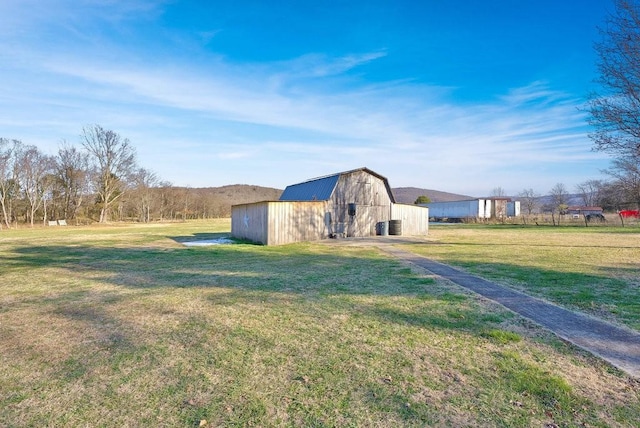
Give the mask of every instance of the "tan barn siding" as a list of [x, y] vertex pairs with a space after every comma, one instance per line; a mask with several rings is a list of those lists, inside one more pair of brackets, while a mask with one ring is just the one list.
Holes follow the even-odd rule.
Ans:
[[232, 208], [232, 236], [240, 239], [244, 239], [263, 244], [267, 244], [268, 234], [268, 224], [269, 202], [259, 202], [250, 204], [234, 205]]
[[429, 211], [427, 207], [403, 204], [392, 204], [391, 219], [396, 220], [401, 220], [402, 235], [409, 236], [419, 236], [428, 234], [429, 222]]
[[[338, 233], [344, 233], [348, 236], [354, 236], [358, 237], [376, 235], [376, 223], [390, 220], [390, 210], [391, 200], [384, 181], [364, 171], [355, 171], [355, 172], [341, 175], [337, 183], [330, 201], [331, 205], [330, 210], [332, 214], [333, 229]], [[348, 207], [350, 203], [356, 203], [356, 214], [353, 218], [348, 215]]]
[[232, 236], [267, 245], [279, 245], [296, 242], [317, 240], [327, 238], [329, 234], [329, 225], [326, 221], [327, 201], [309, 202], [288, 202], [272, 201], [238, 205], [232, 206]]
[[269, 221], [267, 245], [279, 245], [303, 241], [311, 241], [323, 239], [329, 237], [329, 228], [325, 220], [327, 203], [325, 201], [309, 202], [292, 202], [282, 201], [282, 202], [269, 202]]

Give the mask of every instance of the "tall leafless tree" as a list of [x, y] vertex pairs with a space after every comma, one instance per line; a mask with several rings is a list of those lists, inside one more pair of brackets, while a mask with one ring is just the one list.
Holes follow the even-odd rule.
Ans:
[[611, 153], [618, 162], [614, 162], [610, 171], [618, 175], [629, 172], [628, 164], [631, 160], [637, 164], [631, 170], [637, 170], [640, 159], [640, 0], [615, 0], [615, 12], [611, 14], [605, 26], [601, 29], [602, 41], [596, 44], [595, 48], [598, 55], [599, 82], [602, 92], [592, 94], [589, 101], [590, 123], [594, 129], [590, 136], [597, 150]]
[[66, 219], [74, 219], [88, 190], [89, 169], [88, 164], [88, 154], [81, 151], [70, 145], [64, 141], [57, 154], [55, 167], [56, 171], [57, 182], [62, 203], [62, 216]]
[[13, 213], [13, 202], [18, 196], [19, 189], [18, 178], [18, 168], [17, 159], [22, 150], [23, 143], [18, 140], [12, 140], [0, 138], [0, 204], [5, 225], [10, 229], [11, 220]]
[[620, 187], [626, 203], [624, 204], [628, 207], [632, 205], [640, 206], [640, 153], [636, 156], [630, 156], [623, 158], [617, 158], [612, 162], [612, 166], [608, 171], [609, 174], [613, 176]]
[[154, 196], [156, 195], [155, 188], [159, 185], [160, 181], [155, 173], [149, 170], [143, 168], [139, 168], [134, 175], [133, 180], [133, 188], [135, 203], [140, 221], [147, 223], [151, 221], [151, 207], [154, 200]]
[[640, 3], [636, 0], [615, 0], [616, 11], [609, 17], [606, 26], [600, 30], [604, 39], [594, 46], [599, 57], [598, 68], [600, 75], [599, 82], [604, 93], [594, 93], [590, 101], [590, 122], [595, 128], [595, 132], [591, 135], [597, 148], [618, 155], [634, 154], [640, 152], [640, 124], [638, 115], [640, 110]]
[[136, 167], [136, 158], [135, 151], [128, 139], [122, 137], [117, 133], [111, 130], [107, 130], [96, 124], [83, 128], [81, 137], [83, 146], [89, 154], [90, 160], [94, 167], [94, 189], [98, 196], [98, 202], [100, 206], [100, 223], [108, 222], [110, 206], [123, 195], [129, 180]]
[[492, 190], [491, 195], [493, 197], [498, 197], [502, 198], [506, 196], [506, 191], [501, 187], [497, 187]]
[[593, 206], [597, 205], [600, 198], [600, 194], [602, 189], [603, 184], [601, 180], [587, 180], [587, 181], [580, 183], [576, 186], [576, 192], [581, 196], [584, 206]]
[[17, 159], [17, 163], [19, 170], [19, 177], [20, 189], [28, 205], [28, 220], [33, 228], [36, 213], [41, 207], [43, 203], [45, 195], [52, 185], [53, 167], [53, 159], [43, 153], [35, 146], [25, 146]]
[[554, 216], [555, 212], [558, 212], [558, 224], [560, 224], [560, 215], [565, 211], [568, 206], [568, 198], [569, 196], [565, 186], [563, 183], [557, 183], [550, 191], [551, 202], [552, 216], [553, 223], [555, 226], [555, 218]]
[[535, 192], [532, 188], [524, 189], [521, 193], [520, 191], [519, 197], [523, 206], [524, 210], [527, 214], [527, 215], [531, 216], [533, 212], [537, 205], [537, 201], [540, 195]]

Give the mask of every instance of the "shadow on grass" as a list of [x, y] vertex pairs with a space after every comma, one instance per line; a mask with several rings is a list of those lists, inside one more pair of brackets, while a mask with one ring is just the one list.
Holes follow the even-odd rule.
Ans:
[[[244, 244], [206, 247], [174, 248], [141, 248], [54, 246], [21, 247], [14, 250], [13, 255], [0, 256], [0, 261], [8, 272], [15, 270], [31, 271], [38, 268], [54, 268], [66, 270], [71, 274], [87, 274], [94, 280], [134, 289], [169, 287], [183, 288], [194, 287], [210, 287], [290, 293], [295, 292], [307, 293], [314, 291], [326, 293], [383, 294], [407, 293], [400, 288], [376, 287], [381, 280], [400, 271], [406, 276], [411, 272], [407, 269], [376, 256], [358, 257], [353, 255], [308, 252], [305, 247], [271, 248]], [[219, 234], [202, 234], [208, 238]]]
[[[436, 282], [432, 279], [420, 277], [399, 262], [381, 256], [377, 251], [359, 248], [353, 250], [301, 245], [278, 247], [265, 247], [250, 245], [227, 245], [214, 247], [176, 248], [149, 248], [58, 246], [32, 246], [18, 247], [0, 259], [5, 271], [36, 272], [38, 268], [54, 268], [72, 276], [85, 277], [87, 290], [94, 283], [103, 283], [133, 291], [143, 291], [181, 288], [206, 290], [214, 288], [225, 292], [202, 296], [208, 304], [232, 307], [239, 305], [261, 305], [277, 309], [278, 303], [295, 299], [312, 303], [301, 309], [320, 324], [327, 307], [356, 313], [371, 319], [404, 326], [453, 331], [463, 331], [481, 337], [487, 325], [499, 323], [502, 319], [484, 315], [472, 307], [461, 305], [466, 299], [449, 293], [431, 294], [430, 287]], [[116, 318], [108, 307], [119, 303], [119, 298], [110, 291], [87, 291], [85, 296], [77, 290], [60, 287], [60, 293], [25, 296], [30, 302], [48, 302], [52, 312], [83, 324], [93, 344], [111, 348], [113, 363], [128, 349], [132, 355], [143, 350], [143, 344], [137, 344], [135, 328]], [[372, 392], [376, 405], [385, 407], [407, 421], [430, 420], [428, 408], [405, 406], [410, 398], [405, 391], [387, 391], [385, 386], [379, 386]], [[174, 339], [190, 349], [198, 349], [209, 340], [209, 329], [213, 328], [198, 318], [181, 320]], [[418, 297], [430, 300], [433, 306], [414, 305], [409, 307], [373, 303], [349, 297], [369, 295]], [[277, 346], [265, 338], [243, 336], [249, 334], [242, 329], [242, 336], [226, 335], [250, 355], [252, 349], [270, 349]], [[70, 378], [80, 377], [89, 370], [88, 363], [69, 358], [63, 371], [71, 373]], [[599, 278], [591, 276], [563, 278], [568, 273], [539, 271], [538, 274], [553, 274], [567, 282], [576, 281], [591, 282]], [[190, 424], [203, 417], [196, 410], [185, 415]], [[196, 234], [197, 239], [218, 239], [223, 234]], [[332, 304], [320, 308], [312, 302], [329, 298]], [[156, 310], [171, 312], [170, 302]], [[172, 238], [178, 243], [182, 239], [194, 240], [193, 236]]]
[[[336, 251], [330, 246], [311, 251], [307, 245], [268, 247], [243, 244], [184, 248], [141, 248], [66, 246], [32, 246], [18, 247], [0, 259], [5, 271], [18, 270], [28, 272], [38, 268], [51, 267], [68, 271], [70, 275], [88, 275], [94, 280], [132, 289], [210, 287], [249, 291], [327, 295], [334, 294], [369, 295], [401, 295], [424, 291], [426, 278], [417, 277], [399, 263], [379, 256], [375, 250]], [[584, 308], [598, 304], [624, 304], [631, 307], [640, 306], [640, 297], [628, 290], [630, 285], [625, 281], [601, 275], [556, 271], [498, 262], [494, 263], [455, 263], [485, 278], [516, 283], [538, 295], [550, 297], [562, 304]], [[224, 233], [201, 233], [190, 236], [172, 237], [177, 242], [214, 239], [229, 236]], [[630, 266], [624, 270], [633, 275], [636, 266]], [[634, 313], [634, 317], [640, 320], [640, 313]]]

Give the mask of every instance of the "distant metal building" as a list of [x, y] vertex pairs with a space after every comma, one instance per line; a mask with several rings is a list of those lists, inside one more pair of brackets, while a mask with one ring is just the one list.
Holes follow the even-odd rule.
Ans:
[[314, 179], [288, 186], [281, 196], [279, 201], [268, 201], [249, 204], [236, 205], [232, 207], [232, 235], [237, 238], [246, 239], [267, 245], [277, 245], [295, 242], [319, 240], [334, 237], [364, 237], [379, 234], [426, 235], [428, 231], [428, 209], [412, 205], [396, 204], [387, 179], [366, 167]]
[[501, 219], [512, 217], [516, 217], [520, 215], [520, 201], [512, 201], [508, 198], [489, 198], [487, 199], [474, 199], [457, 201], [439, 202], [433, 202], [421, 205], [429, 208], [431, 218], [437, 221], [446, 220], [478, 220]]

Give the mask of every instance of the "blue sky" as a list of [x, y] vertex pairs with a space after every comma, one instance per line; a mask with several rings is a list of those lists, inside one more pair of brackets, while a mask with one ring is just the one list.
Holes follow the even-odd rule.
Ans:
[[252, 184], [281, 188], [306, 179], [365, 166], [387, 177], [392, 187], [413, 186], [478, 196], [487, 195], [497, 186], [514, 195], [528, 187], [544, 195], [559, 181], [570, 190], [587, 179], [600, 178], [609, 161], [604, 154], [593, 152], [583, 106], [597, 76], [593, 44], [607, 15], [613, 8], [611, 0], [547, 0], [301, 1], [1, 0], [0, 5], [0, 137], [19, 139], [54, 155], [63, 140], [77, 145], [82, 127], [94, 123], [122, 134], [136, 147], [140, 164], [173, 184], [199, 187], [232, 184]]

